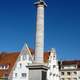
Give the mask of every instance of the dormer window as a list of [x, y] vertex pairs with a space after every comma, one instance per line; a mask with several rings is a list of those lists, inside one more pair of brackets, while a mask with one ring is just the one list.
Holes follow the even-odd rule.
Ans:
[[7, 70], [9, 67], [9, 65], [5, 64], [0, 64], [0, 70]]

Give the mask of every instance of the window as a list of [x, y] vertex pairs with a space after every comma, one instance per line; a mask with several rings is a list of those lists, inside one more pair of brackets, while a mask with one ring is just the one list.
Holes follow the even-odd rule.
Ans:
[[61, 75], [64, 75], [64, 72], [61, 72]]
[[17, 77], [17, 73], [15, 73], [15, 77]]
[[50, 69], [50, 66], [47, 68]]
[[27, 56], [24, 52], [23, 56], [23, 60], [26, 60], [27, 58]]
[[61, 78], [61, 80], [66, 80], [63, 78]]
[[74, 75], [77, 75], [77, 72], [74, 72]]
[[55, 58], [55, 54], [53, 57]]
[[28, 75], [26, 73], [22, 73], [22, 77], [26, 77]]
[[55, 66], [57, 65], [53, 65], [53, 68], [57, 67]]
[[56, 74], [53, 74], [54, 77]]
[[50, 77], [52, 74], [52, 72], [50, 72]]
[[20, 62], [20, 67], [21, 69], [22, 65]]
[[79, 78], [80, 80], [80, 75]]
[[71, 75], [71, 73], [69, 72], [67, 72], [67, 75]]
[[6, 70], [5, 69], [7, 70], [9, 67], [9, 65], [7, 64], [0, 64], [0, 69]]
[[77, 80], [77, 78], [73, 78], [73, 80]]
[[71, 78], [67, 78], [67, 80], [71, 80]]
[[3, 63], [2, 68], [3, 70], [5, 67]]
[[58, 73], [57, 75], [56, 73], [56, 77], [59, 77]]

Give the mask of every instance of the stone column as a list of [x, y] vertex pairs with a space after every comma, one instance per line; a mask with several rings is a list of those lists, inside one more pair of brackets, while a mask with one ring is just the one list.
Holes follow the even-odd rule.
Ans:
[[44, 51], [44, 11], [45, 3], [42, 1], [38, 1], [40, 2], [35, 3], [37, 7], [37, 14], [36, 27], [36, 35], [35, 48], [35, 62], [38, 63], [43, 63], [43, 57], [44, 53], [43, 55]]

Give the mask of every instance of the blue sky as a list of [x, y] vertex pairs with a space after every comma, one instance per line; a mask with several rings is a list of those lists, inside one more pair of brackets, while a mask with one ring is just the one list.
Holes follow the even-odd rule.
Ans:
[[[59, 59], [80, 59], [80, 4], [80, 0], [46, 0], [48, 6], [45, 10], [45, 49], [46, 51], [52, 49], [50, 48], [55, 48], [57, 52], [58, 58]], [[0, 0], [0, 51], [20, 51], [23, 46], [25, 42], [27, 42], [29, 47], [34, 48], [35, 44], [35, 39], [36, 15], [36, 7], [32, 4], [37, 0]]]

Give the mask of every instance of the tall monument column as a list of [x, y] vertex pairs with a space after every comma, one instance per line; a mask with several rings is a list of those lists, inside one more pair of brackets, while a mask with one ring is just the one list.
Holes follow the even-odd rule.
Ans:
[[36, 35], [35, 48], [35, 62], [38, 63], [43, 63], [44, 47], [44, 8], [46, 7], [46, 3], [42, 0], [39, 1], [34, 4], [37, 6], [37, 13], [36, 26]]
[[34, 4], [37, 6], [37, 14], [36, 27], [36, 35], [35, 48], [35, 59], [33, 63], [33, 64], [26, 66], [29, 70], [29, 80], [47, 80], [47, 73], [48, 67], [45, 65], [44, 64], [43, 58], [44, 54], [44, 8], [46, 5], [44, 1], [42, 0], [39, 1]]

